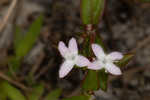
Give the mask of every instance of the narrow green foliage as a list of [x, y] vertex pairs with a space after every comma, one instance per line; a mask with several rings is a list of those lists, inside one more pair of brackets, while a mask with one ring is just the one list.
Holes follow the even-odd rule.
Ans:
[[[9, 62], [9, 72], [11, 72], [11, 73], [9, 73], [7, 74], [10, 74], [10, 76], [13, 71], [14, 72], [18, 71], [18, 69], [20, 65], [20, 59], [19, 59], [15, 56], [11, 58]], [[14, 42], [14, 46], [15, 52], [16, 50], [20, 44], [21, 42], [19, 41], [22, 41], [23, 35], [22, 35], [20, 27], [17, 26], [16, 29]]]
[[107, 89], [107, 85], [108, 75], [103, 68], [102, 70], [100, 70], [98, 71], [98, 75], [99, 85], [101, 90], [106, 91]]
[[15, 57], [14, 57], [10, 59], [9, 66], [9, 72], [11, 73], [7, 73], [10, 75], [14, 72], [16, 72], [20, 70], [18, 69], [20, 65], [20, 59], [18, 59]]
[[0, 100], [6, 100], [7, 96], [7, 93], [5, 93], [2, 86], [1, 87], [1, 82], [0, 85]]
[[0, 100], [7, 100], [7, 95], [2, 92], [2, 94], [0, 91]]
[[17, 26], [16, 29], [14, 42], [14, 49], [16, 50], [20, 44], [21, 42], [19, 41], [22, 41], [23, 35], [24, 34], [20, 32], [22, 32], [20, 27]]
[[46, 96], [44, 100], [58, 100], [59, 96], [60, 96], [62, 91], [60, 90], [62, 89], [57, 89], [51, 92]]
[[7, 82], [6, 81], [2, 81], [4, 82], [0, 83], [1, 88], [2, 88], [1, 92], [4, 92], [5, 96], [6, 94], [7, 96], [10, 100], [26, 100], [26, 99], [22, 93], [16, 88]]
[[92, 20], [92, 16], [91, 11], [92, 13], [91, 2], [93, 0], [81, 0], [81, 18], [83, 22], [83, 24], [91, 24]]
[[99, 81], [98, 83], [97, 72], [92, 70], [88, 70], [87, 76], [86, 77], [84, 81], [83, 82], [82, 89], [85, 91], [92, 91], [97, 90], [99, 86], [98, 85]]
[[98, 24], [99, 22], [100, 17], [104, 8], [104, 0], [91, 0], [93, 1], [92, 4], [92, 11], [93, 15], [92, 18], [93, 24]]
[[43, 20], [43, 16], [39, 16], [32, 24], [28, 32], [24, 35], [21, 33], [21, 29], [18, 27], [16, 28], [15, 37], [14, 43], [15, 55], [10, 61], [9, 63], [10, 71], [11, 72], [15, 72], [19, 70], [20, 62], [23, 57], [27, 55], [28, 51], [29, 52], [36, 41], [40, 33], [40, 28], [41, 30]]
[[67, 98], [61, 100], [89, 100], [90, 98], [90, 96], [81, 95], [79, 96], [75, 96], [68, 98]]
[[125, 56], [121, 59], [123, 60], [121, 60], [115, 64], [118, 65], [116, 66], [122, 67], [126, 66], [133, 57], [135, 55], [129, 54], [128, 54], [124, 55]]
[[44, 86], [42, 84], [38, 84], [40, 85], [33, 86], [33, 90], [28, 96], [28, 100], [40, 100], [40, 98], [42, 95], [44, 91]]
[[[33, 45], [36, 41], [40, 33], [41, 25], [42, 27], [43, 17], [41, 16], [39, 16], [32, 24], [29, 30], [25, 35], [25, 36], [22, 37], [18, 32], [19, 32], [19, 29], [16, 33], [16, 34], [15, 48], [16, 46], [15, 50], [17, 51], [15, 51], [17, 59], [18, 58], [22, 58], [23, 57], [29, 52]], [[22, 38], [20, 39], [17, 38]]]
[[99, 19], [102, 14], [102, 12], [104, 8], [104, 0], [81, 0], [81, 16], [83, 24], [86, 24], [84, 25], [89, 24], [98, 24], [99, 23]]

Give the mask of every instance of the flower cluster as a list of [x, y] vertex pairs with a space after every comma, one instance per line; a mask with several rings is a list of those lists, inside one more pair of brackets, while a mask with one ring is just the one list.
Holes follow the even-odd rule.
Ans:
[[94, 61], [92, 62], [90, 62], [87, 58], [83, 56], [78, 53], [78, 48], [76, 40], [73, 37], [69, 42], [68, 48], [64, 43], [63, 41], [59, 42], [58, 48], [60, 52], [60, 53], [64, 59], [65, 59], [60, 68], [59, 73], [59, 77], [61, 78], [65, 77], [73, 68], [75, 64], [76, 65], [79, 67], [86, 67], [86, 65], [88, 69], [95, 70], [99, 70], [103, 68], [105, 69], [105, 71], [110, 73], [114, 75], [120, 75], [122, 74], [121, 71], [114, 63], [115, 62], [123, 58], [123, 57], [122, 53], [118, 52], [113, 52], [109, 54], [105, 54], [104, 49], [103, 51], [102, 47], [97, 44], [92, 44], [92, 49], [96, 57]]

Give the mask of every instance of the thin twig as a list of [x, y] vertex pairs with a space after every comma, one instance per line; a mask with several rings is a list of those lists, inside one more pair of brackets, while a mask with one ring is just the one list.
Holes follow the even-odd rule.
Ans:
[[12, 0], [12, 2], [8, 10], [8, 11], [4, 17], [1, 23], [0, 24], [0, 32], [2, 32], [5, 27], [6, 26], [11, 14], [12, 14], [13, 10], [14, 9], [16, 5], [18, 0]]
[[22, 89], [23, 90], [27, 91], [28, 90], [32, 90], [26, 87], [22, 84], [18, 82], [11, 79], [7, 76], [1, 72], [0, 73], [0, 78], [1, 78], [11, 83], [12, 84], [13, 84], [18, 87]]

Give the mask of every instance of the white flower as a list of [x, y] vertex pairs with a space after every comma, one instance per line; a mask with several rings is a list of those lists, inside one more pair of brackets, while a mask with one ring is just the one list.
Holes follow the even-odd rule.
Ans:
[[58, 50], [59, 48], [60, 53], [64, 58], [65, 60], [61, 66], [59, 72], [59, 77], [62, 78], [66, 76], [72, 69], [74, 65], [76, 65], [80, 67], [83, 67], [88, 65], [89, 64], [89, 60], [85, 57], [78, 54], [78, 49], [76, 40], [73, 38], [69, 41], [68, 49], [66, 46], [63, 41], [59, 42]]
[[121, 70], [113, 63], [116, 62], [117, 60], [121, 60], [123, 57], [122, 53], [118, 52], [113, 52], [107, 55], [105, 53], [102, 48], [101, 46], [100, 48], [100, 46], [96, 44], [92, 44], [92, 49], [94, 53], [97, 58], [97, 59], [88, 65], [88, 69], [99, 70], [103, 68], [104, 68], [106, 72], [109, 72], [114, 75], [120, 75], [122, 74]]

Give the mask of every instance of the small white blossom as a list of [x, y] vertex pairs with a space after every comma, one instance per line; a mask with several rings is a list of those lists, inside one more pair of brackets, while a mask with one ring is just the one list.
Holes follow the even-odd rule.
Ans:
[[96, 57], [96, 60], [91, 63], [88, 65], [88, 69], [99, 70], [103, 68], [104, 68], [106, 72], [109, 72], [114, 75], [120, 75], [122, 74], [121, 70], [113, 63], [115, 62], [122, 59], [123, 57], [122, 53], [118, 52], [113, 52], [107, 55], [100, 46], [96, 44], [92, 44], [92, 49]]
[[59, 48], [60, 53], [64, 58], [65, 60], [62, 64], [59, 71], [59, 77], [62, 78], [66, 76], [72, 69], [74, 65], [76, 65], [80, 67], [83, 67], [88, 65], [89, 64], [89, 60], [85, 57], [78, 54], [78, 49], [76, 40], [73, 38], [69, 41], [68, 49], [66, 46], [63, 41], [59, 42], [58, 50]]

